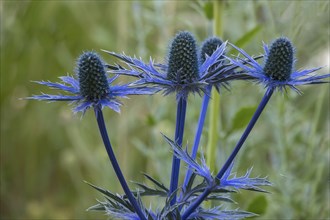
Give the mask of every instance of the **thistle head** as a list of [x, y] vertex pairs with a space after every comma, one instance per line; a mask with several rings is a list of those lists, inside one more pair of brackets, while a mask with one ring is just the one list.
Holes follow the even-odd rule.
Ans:
[[98, 54], [94, 52], [85, 52], [78, 58], [76, 70], [79, 80], [80, 89], [80, 93], [86, 100], [96, 102], [101, 99], [107, 96], [109, 89], [106, 73], [105, 67], [103, 62]]
[[198, 78], [198, 62], [196, 42], [192, 34], [186, 31], [178, 33], [174, 38], [170, 47], [167, 77], [170, 80], [176, 80], [182, 83], [187, 83], [194, 81], [194, 79]]
[[207, 56], [211, 56], [216, 50], [219, 46], [220, 47], [223, 42], [217, 37], [213, 37], [206, 39], [202, 44], [200, 58], [201, 63], [204, 63], [206, 59]]
[[265, 64], [263, 70], [266, 76], [270, 77], [271, 79], [281, 81], [285, 81], [289, 79], [292, 72], [294, 61], [294, 51], [293, 46], [289, 39], [283, 37], [276, 39], [270, 46], [269, 52], [265, 60]]

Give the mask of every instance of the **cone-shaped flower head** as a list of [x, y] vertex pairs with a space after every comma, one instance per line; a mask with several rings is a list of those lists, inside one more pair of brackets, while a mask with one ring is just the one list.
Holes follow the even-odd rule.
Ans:
[[271, 79], [281, 81], [285, 81], [289, 79], [292, 72], [294, 61], [294, 50], [292, 44], [289, 39], [283, 37], [277, 39], [271, 44], [268, 55], [265, 58], [264, 72], [266, 76], [270, 77]]
[[194, 81], [194, 80], [198, 78], [198, 62], [196, 42], [192, 34], [186, 31], [178, 33], [174, 38], [170, 47], [167, 74], [167, 78], [170, 80], [176, 80], [181, 83], [190, 83]]
[[36, 83], [60, 90], [64, 91], [66, 94], [51, 95], [42, 93], [41, 95], [35, 95], [26, 99], [30, 99], [52, 101], [69, 101], [74, 103], [77, 105], [73, 110], [75, 113], [80, 111], [84, 113], [89, 107], [100, 107], [98, 108], [108, 107], [119, 113], [121, 104], [117, 98], [123, 98], [129, 95], [133, 95], [152, 94], [158, 91], [158, 89], [145, 87], [142, 86], [138, 88], [131, 87], [127, 84], [121, 85], [111, 85], [118, 78], [118, 74], [110, 78], [106, 75], [105, 64], [97, 53], [93, 52], [84, 52], [78, 59], [76, 69], [77, 78], [69, 76], [58, 77], [63, 81], [60, 83], [55, 83], [47, 81], [36, 81]]
[[312, 84], [329, 83], [323, 79], [329, 78], [330, 74], [318, 75], [315, 72], [321, 69], [321, 67], [311, 69], [303, 70], [295, 70], [294, 66], [295, 60], [294, 54], [295, 50], [290, 40], [284, 37], [281, 37], [275, 40], [272, 43], [269, 48], [268, 45], [264, 44], [264, 65], [260, 65], [256, 60], [249, 55], [243, 50], [233, 45], [233, 47], [241, 53], [247, 59], [242, 63], [242, 58], [232, 59], [228, 58], [232, 63], [240, 67], [253, 79], [259, 83], [264, 84], [265, 87], [269, 87], [273, 89], [277, 89], [281, 91], [287, 87], [289, 87], [299, 93], [300, 93], [299, 89], [295, 86]]
[[107, 96], [109, 91], [109, 87], [106, 74], [105, 66], [99, 55], [93, 52], [85, 52], [78, 58], [76, 71], [79, 79], [80, 94], [87, 100], [97, 102], [97, 100], [103, 99]]
[[202, 44], [200, 55], [200, 62], [203, 63], [205, 62], [206, 58], [210, 56], [220, 47], [223, 42], [217, 37], [213, 37], [206, 39]]

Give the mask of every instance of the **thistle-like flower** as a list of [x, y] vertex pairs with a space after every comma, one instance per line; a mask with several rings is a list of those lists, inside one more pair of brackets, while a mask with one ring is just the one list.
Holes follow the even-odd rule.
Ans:
[[[234, 46], [247, 60], [245, 60], [238, 58], [236, 60], [228, 58], [234, 64], [242, 68], [246, 75], [253, 77], [259, 83], [264, 84], [267, 89], [260, 103], [245, 130], [232, 152], [216, 176], [216, 178], [220, 180], [220, 187], [222, 180], [222, 184], [236, 186], [251, 188], [251, 183], [255, 186], [251, 189], [259, 190], [255, 183], [262, 185], [268, 184], [268, 181], [263, 182], [264, 179], [257, 179], [252, 181], [248, 179], [249, 171], [244, 177], [228, 180], [233, 162], [242, 146], [249, 135], [262, 112], [276, 89], [282, 91], [287, 86], [298, 92], [300, 91], [295, 87], [296, 85], [327, 83], [323, 80], [329, 77], [330, 74], [327, 74], [319, 76], [311, 76], [310, 74], [320, 69], [321, 68], [315, 68], [310, 70], [294, 71], [294, 49], [290, 41], [286, 38], [277, 38], [271, 45], [269, 50], [267, 45], [264, 45], [265, 55], [264, 54], [265, 64], [262, 66], [244, 51]], [[203, 193], [188, 207], [182, 217], [183, 220], [187, 219], [193, 212], [207, 197], [211, 193], [211, 189], [205, 189]]]
[[[212, 84], [211, 84], [206, 87], [206, 91], [207, 91], [204, 95], [199, 117], [198, 124], [192, 149], [191, 157], [195, 160], [197, 153], [203, 128], [207, 110], [210, 98], [210, 93], [212, 88]], [[222, 44], [223, 42], [217, 37], [213, 37], [206, 39], [202, 44], [202, 46], [200, 52], [200, 60], [203, 64], [204, 63], [206, 59], [212, 55]], [[188, 169], [184, 181], [183, 188], [185, 188], [188, 183], [192, 173], [191, 169]], [[219, 91], [218, 85], [219, 86], [218, 84], [214, 84], [214, 85]], [[211, 67], [210, 68], [210, 69], [215, 68], [217, 67], [215, 66]], [[217, 66], [221, 65], [223, 63], [218, 63]], [[220, 60], [222, 57], [221, 55]]]
[[[223, 43], [223, 42], [220, 38], [216, 37], [211, 37], [207, 39], [202, 43], [200, 54], [200, 61], [202, 65], [206, 60], [208, 57], [212, 56], [212, 55]], [[223, 60], [223, 57], [220, 57], [220, 59], [222, 58]]]
[[169, 58], [167, 72], [167, 79], [174, 82], [179, 85], [184, 85], [184, 84], [188, 85], [192, 83], [198, 79], [198, 66], [197, 47], [196, 42], [193, 36], [188, 32], [179, 32], [173, 40], [169, 52]]
[[324, 81], [324, 79], [329, 78], [330, 74], [318, 75], [313, 73], [321, 69], [322, 67], [315, 68], [306, 70], [295, 70], [294, 65], [296, 60], [294, 56], [295, 50], [290, 40], [284, 37], [281, 37], [272, 42], [269, 48], [266, 44], [263, 45], [264, 51], [264, 64], [262, 65], [260, 64], [243, 50], [232, 45], [247, 59], [245, 65], [242, 62], [241, 58], [234, 59], [230, 59], [232, 63], [242, 68], [247, 74], [254, 78], [257, 82], [262, 84], [266, 87], [273, 89], [277, 89], [281, 91], [287, 87], [292, 89], [299, 93], [300, 93], [299, 89], [295, 86], [303, 85], [325, 83], [330, 81]]
[[207, 85], [215, 85], [218, 89], [221, 84], [236, 79], [244, 79], [245, 76], [241, 74], [235, 74], [234, 70], [239, 66], [230, 64], [223, 65], [219, 65], [223, 60], [227, 42], [224, 42], [213, 50], [215, 48], [203, 48], [202, 51], [203, 56], [200, 56], [200, 60], [198, 59], [196, 42], [192, 34], [186, 31], [182, 31], [175, 36], [171, 44], [168, 57], [168, 61], [164, 64], [155, 64], [151, 58], [149, 63], [145, 63], [140, 59], [130, 57], [124, 54], [118, 54], [113, 52], [105, 51], [107, 53], [120, 59], [129, 68], [125, 68], [119, 65], [115, 66], [109, 71], [115, 74], [123, 74], [137, 77], [140, 79], [134, 83], [137, 85], [143, 85], [147, 84], [162, 89], [164, 96], [175, 92], [178, 101], [181, 97], [186, 99], [190, 93], [196, 93], [200, 94], [207, 93], [205, 89]]
[[110, 78], [107, 76], [105, 64], [97, 53], [93, 52], [84, 52], [78, 59], [75, 71], [76, 73], [76, 77], [68, 76], [59, 77], [63, 82], [57, 83], [46, 81], [34, 81], [37, 83], [52, 88], [61, 90], [69, 94], [65, 94], [51, 95], [49, 94], [35, 95], [27, 99], [51, 101], [69, 101], [75, 103], [76, 107], [72, 110], [75, 112], [84, 112], [91, 107], [108, 107], [117, 112], [120, 112], [121, 103], [117, 98], [124, 98], [129, 95], [152, 94], [156, 92], [155, 88], [140, 87], [136, 88], [131, 87], [127, 84], [121, 85], [111, 85], [118, 78], [118, 74]]
[[[78, 113], [80, 111], [84, 113], [88, 108], [93, 107], [103, 142], [114, 170], [127, 198], [124, 202], [127, 206], [131, 207], [130, 212], [125, 216], [130, 219], [139, 219], [146, 220], [146, 214], [143, 207], [138, 202], [130, 190], [118, 163], [111, 145], [107, 132], [102, 111], [103, 107], [108, 107], [118, 112], [119, 112], [121, 103], [117, 99], [117, 97], [125, 97], [128, 95], [153, 94], [158, 89], [145, 87], [133, 88], [128, 85], [110, 85], [118, 76], [110, 78], [106, 76], [105, 64], [96, 52], [84, 52], [79, 58], [77, 62], [76, 73], [78, 79], [68, 76], [60, 77], [63, 83], [55, 83], [42, 81], [37, 83], [67, 92], [74, 95], [51, 95], [45, 94], [33, 96], [27, 99], [45, 100], [50, 101], [68, 101], [75, 102], [77, 105], [73, 111]], [[123, 212], [116, 212], [110, 208], [105, 211], [114, 215], [123, 217]], [[126, 206], [122, 206], [122, 210], [126, 208]]]
[[[110, 72], [117, 74], [124, 74], [140, 78], [133, 84], [138, 85], [149, 85], [162, 90], [164, 95], [175, 93], [177, 102], [177, 116], [175, 138], [176, 143], [181, 147], [184, 128], [184, 124], [186, 111], [186, 101], [189, 94], [196, 93], [200, 95], [206, 94], [208, 97], [213, 85], [219, 90], [220, 85], [226, 83], [231, 80], [235, 79], [246, 78], [241, 74], [235, 74], [234, 70], [239, 66], [235, 65], [222, 65], [222, 59], [226, 46], [226, 42], [223, 43], [213, 51], [206, 47], [202, 55], [204, 63], [199, 63], [197, 52], [196, 42], [192, 34], [186, 31], [178, 33], [174, 38], [171, 44], [169, 52], [168, 61], [166, 64], [154, 64], [151, 58], [149, 64], [145, 64], [141, 59], [132, 58], [124, 54], [122, 55], [111, 52], [104, 51], [120, 59], [128, 68], [126, 69], [119, 65], [110, 68]], [[170, 195], [177, 189], [180, 165], [180, 161], [174, 154], [173, 159], [170, 187]], [[172, 206], [175, 203], [176, 197], [175, 195], [171, 202]], [[204, 104], [206, 105], [207, 100]]]

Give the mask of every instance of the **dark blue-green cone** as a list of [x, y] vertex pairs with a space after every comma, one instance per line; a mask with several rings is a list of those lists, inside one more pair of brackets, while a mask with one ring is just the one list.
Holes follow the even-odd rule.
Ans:
[[106, 73], [105, 67], [103, 62], [98, 54], [94, 52], [85, 52], [78, 58], [76, 71], [78, 75], [81, 95], [89, 101], [96, 102], [103, 98], [107, 96], [109, 89]]
[[271, 79], [281, 81], [285, 81], [289, 79], [292, 72], [294, 60], [294, 51], [291, 41], [286, 38], [282, 37], [277, 39], [272, 43], [270, 47], [268, 56], [266, 58], [265, 64], [263, 69], [266, 76], [270, 77]]
[[198, 62], [196, 42], [192, 34], [186, 31], [178, 33], [174, 38], [170, 47], [167, 77], [169, 80], [176, 81], [180, 83], [190, 83], [194, 81], [194, 80], [198, 78]]
[[206, 59], [206, 55], [209, 56], [210, 56], [215, 52], [218, 47], [220, 47], [223, 42], [217, 37], [213, 37], [206, 39], [202, 44], [200, 58], [201, 63], [204, 63]]

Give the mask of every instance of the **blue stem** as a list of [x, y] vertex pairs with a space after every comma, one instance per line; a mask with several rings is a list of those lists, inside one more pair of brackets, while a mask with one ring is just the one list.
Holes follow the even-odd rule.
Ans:
[[217, 175], [217, 179], [221, 179], [226, 171], [233, 161], [244, 143], [254, 126], [258, 119], [268, 102], [272, 95], [274, 90], [272, 88], [268, 88], [256, 111], [253, 116], [243, 134], [240, 139], [235, 148], [226, 162], [223, 166], [222, 168]]
[[[177, 145], [181, 147], [183, 138], [184, 128], [185, 119], [187, 102], [185, 98], [181, 98], [178, 100], [177, 107], [176, 125], [175, 136], [175, 141]], [[172, 166], [170, 189], [169, 195], [170, 195], [176, 190], [178, 186], [178, 182], [180, 166], [180, 159], [173, 155]], [[176, 196], [174, 196], [172, 200], [170, 202], [171, 205], [174, 205], [176, 201]]]
[[[247, 138], [254, 126], [262, 112], [272, 95], [274, 90], [272, 88], [268, 88], [257, 109], [249, 123], [242, 136], [231, 154], [219, 172], [216, 177], [221, 180], [221, 179], [226, 171], [233, 161]], [[192, 212], [199, 206], [212, 191], [212, 187], [207, 187], [204, 191], [186, 210], [183, 214], [182, 216], [182, 220], [183, 220], [187, 219]]]
[[131, 204], [134, 208], [135, 211], [141, 220], [146, 220], [146, 218], [132, 193], [129, 188], [122, 173], [119, 165], [116, 158], [109, 139], [104, 121], [104, 119], [102, 111], [99, 107], [95, 107], [94, 110], [97, 121], [102, 138], [103, 141], [110, 160], [112, 164], [113, 168], [122, 187], [127, 197]]
[[[192, 153], [191, 156], [194, 160], [196, 158], [199, 146], [200, 140], [202, 133], [205, 119], [208, 106], [210, 98], [210, 95], [212, 87], [210, 84], [206, 89], [206, 93], [205, 93], [203, 98], [201, 110], [198, 123], [195, 137], [194, 142], [192, 149]], [[187, 185], [192, 174], [192, 172], [191, 167], [189, 167], [186, 174], [184, 181], [183, 188], [185, 189]]]

